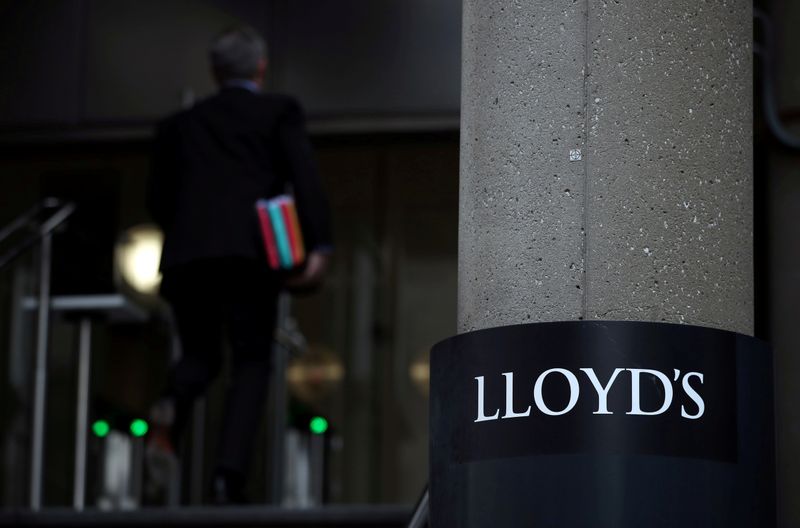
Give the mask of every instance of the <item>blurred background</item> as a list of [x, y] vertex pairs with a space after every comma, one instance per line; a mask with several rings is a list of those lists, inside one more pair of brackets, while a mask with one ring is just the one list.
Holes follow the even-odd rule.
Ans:
[[[456, 332], [456, 298], [461, 20], [461, 0], [167, 0], [0, 0], [0, 230], [29, 211], [16, 233], [0, 232], [0, 266], [0, 504], [1, 508], [27, 507], [29, 500], [39, 308], [43, 238], [52, 238], [51, 307], [44, 422], [42, 507], [71, 507], [76, 504], [76, 448], [86, 432], [83, 505], [112, 508], [201, 503], [214, 443], [221, 409], [222, 383], [218, 381], [196, 413], [174, 495], [149, 499], [138, 468], [148, 408], [161, 389], [175, 346], [168, 315], [154, 294], [159, 238], [143, 205], [154, 122], [214, 92], [206, 55], [209, 40], [223, 28], [242, 22], [261, 30], [269, 44], [268, 90], [296, 95], [305, 108], [320, 170], [333, 207], [336, 252], [330, 277], [320, 294], [284, 301], [283, 346], [288, 362], [285, 397], [272, 390], [248, 494], [255, 500], [302, 507], [329, 504], [414, 504], [427, 480], [427, 352], [433, 343]], [[792, 133], [800, 137], [800, 35], [792, 30], [800, 21], [800, 4], [789, 0], [756, 1], [764, 17], [755, 23], [755, 73], [756, 333], [775, 346], [779, 505], [783, 526], [800, 525], [800, 391], [793, 379], [800, 373], [800, 338], [796, 331], [800, 300], [800, 151]], [[283, 412], [288, 426], [276, 432], [265, 425]], [[280, 448], [287, 462], [279, 469], [269, 459]]]
[[[244, 22], [264, 33], [269, 44], [267, 90], [294, 94], [305, 108], [321, 174], [333, 208], [336, 249], [332, 269], [322, 293], [291, 300], [290, 314], [306, 344], [291, 352], [287, 378], [287, 457], [305, 445], [306, 459], [285, 464], [304, 470], [286, 477], [282, 503], [309, 506], [324, 503], [390, 503], [412, 505], [427, 480], [427, 353], [432, 343], [455, 333], [460, 61], [460, 0], [348, 1], [61, 0], [0, 1], [0, 227], [50, 196], [76, 204], [75, 212], [53, 236], [51, 293], [54, 299], [90, 296], [86, 302], [113, 303], [113, 307], [53, 307], [48, 357], [42, 507], [73, 506], [73, 498], [81, 321], [92, 319], [85, 505], [92, 506], [109, 495], [107, 447], [115, 429], [131, 437], [130, 423], [137, 418], [146, 419], [148, 408], [161, 391], [172, 352], [172, 334], [162, 307], [153, 298], [153, 265], [160, 249], [145, 208], [145, 188], [154, 122], [216, 91], [206, 56], [211, 38], [224, 28]], [[0, 480], [0, 504], [7, 508], [28, 505], [36, 342], [39, 242], [0, 270], [0, 362], [2, 473]], [[198, 470], [197, 464], [211, 464], [223, 393], [224, 375], [212, 389], [187, 442], [178, 503], [201, 503], [210, 469]], [[247, 495], [257, 502], [276, 499], [270, 485], [270, 434], [265, 425]], [[312, 417], [325, 418], [322, 459], [306, 443]], [[146, 491], [135, 473], [124, 496], [146, 503]], [[14, 236], [3, 241], [3, 250], [15, 248]]]

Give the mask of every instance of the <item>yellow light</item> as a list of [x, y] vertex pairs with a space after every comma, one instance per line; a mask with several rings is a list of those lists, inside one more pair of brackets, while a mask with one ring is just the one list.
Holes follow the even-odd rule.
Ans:
[[340, 387], [345, 377], [345, 369], [339, 356], [332, 350], [322, 345], [311, 343], [305, 354], [292, 360], [286, 371], [286, 378], [291, 395], [304, 403], [317, 407], [323, 405], [333, 391]]
[[421, 394], [427, 397], [429, 393], [430, 377], [430, 368], [429, 351], [426, 349], [419, 354], [409, 366], [409, 377]]
[[128, 229], [125, 233], [117, 247], [117, 266], [122, 280], [130, 287], [138, 293], [145, 295], [156, 295], [161, 281], [161, 275], [159, 271], [159, 267], [163, 243], [163, 234], [157, 227], [149, 225], [139, 225]]

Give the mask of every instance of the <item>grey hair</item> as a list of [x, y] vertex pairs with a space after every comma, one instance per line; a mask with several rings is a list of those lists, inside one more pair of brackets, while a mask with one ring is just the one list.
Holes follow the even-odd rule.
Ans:
[[211, 65], [218, 82], [223, 82], [235, 79], [252, 79], [257, 73], [260, 60], [266, 57], [266, 42], [255, 29], [249, 26], [236, 26], [220, 33], [213, 41], [209, 50]]

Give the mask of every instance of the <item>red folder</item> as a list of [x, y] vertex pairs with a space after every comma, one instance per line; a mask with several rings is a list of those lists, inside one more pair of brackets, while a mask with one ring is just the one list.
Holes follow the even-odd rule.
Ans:
[[272, 224], [269, 215], [268, 208], [268, 204], [266, 200], [259, 200], [256, 207], [268, 261], [270, 268], [275, 269], [280, 269], [280, 265], [278, 257], [278, 252]]

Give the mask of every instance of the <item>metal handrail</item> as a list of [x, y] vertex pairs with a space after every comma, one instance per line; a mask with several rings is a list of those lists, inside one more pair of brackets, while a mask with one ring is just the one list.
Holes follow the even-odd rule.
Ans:
[[55, 208], [61, 205], [61, 201], [56, 198], [49, 197], [42, 200], [29, 209], [18, 216], [10, 223], [0, 230], [0, 244], [4, 240], [23, 227], [31, 223], [44, 209]]
[[427, 528], [429, 525], [429, 490], [427, 484], [422, 494], [415, 507], [412, 517], [407, 526], [407, 528]]
[[6, 266], [60, 226], [73, 214], [76, 208], [75, 204], [71, 202], [63, 203], [59, 200], [54, 198], [46, 198], [27, 211], [20, 215], [0, 231], [0, 243], [25, 227], [31, 225], [38, 216], [45, 210], [58, 207], [55, 213], [39, 224], [35, 232], [24, 239], [0, 256], [0, 271]]
[[[35, 360], [34, 371], [33, 408], [31, 445], [30, 496], [30, 508], [35, 511], [41, 509], [44, 435], [47, 369], [47, 356], [50, 320], [50, 290], [52, 247], [52, 238], [55, 230], [66, 222], [75, 211], [76, 207], [73, 202], [66, 202], [53, 198], [45, 198], [30, 209], [21, 214], [0, 231], [0, 243], [27, 227], [35, 226], [32, 233], [16, 244], [0, 257], [0, 270], [37, 243], [40, 245], [39, 268], [39, 282]], [[56, 209], [50, 216], [41, 220], [42, 213], [52, 209]]]

